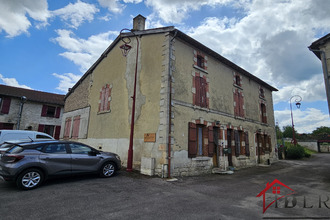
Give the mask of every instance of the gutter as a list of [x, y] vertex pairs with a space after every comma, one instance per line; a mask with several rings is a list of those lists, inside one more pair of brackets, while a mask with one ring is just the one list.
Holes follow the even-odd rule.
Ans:
[[170, 40], [169, 45], [169, 70], [168, 75], [169, 79], [169, 104], [168, 123], [168, 163], [168, 167], [167, 165], [168, 173], [168, 178], [171, 178], [171, 136], [171, 130], [172, 106], [172, 63], [171, 59], [172, 55], [172, 44], [177, 34], [177, 30], [175, 30], [174, 35]]

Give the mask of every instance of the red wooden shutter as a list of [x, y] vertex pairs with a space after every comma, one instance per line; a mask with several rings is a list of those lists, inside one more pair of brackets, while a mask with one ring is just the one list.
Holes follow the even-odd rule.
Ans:
[[47, 110], [48, 106], [47, 105], [43, 105], [41, 115], [42, 117], [46, 117], [47, 115]]
[[104, 105], [104, 111], [108, 111], [109, 110], [108, 107], [108, 103], [110, 92], [109, 84], [107, 84], [105, 90]]
[[206, 79], [205, 79], [201, 77], [199, 77], [200, 79], [200, 99], [201, 99], [200, 101], [201, 105], [199, 106], [203, 107], [207, 107], [206, 102], [207, 98], [206, 100], [207, 97], [206, 92]]
[[10, 113], [9, 112], [11, 102], [11, 98], [9, 97], [4, 97], [3, 100], [2, 108], [1, 109], [1, 113], [6, 114]]
[[79, 134], [80, 120], [80, 115], [76, 116], [75, 116], [73, 120], [73, 123], [72, 136], [73, 139], [78, 139]]
[[45, 125], [41, 124], [39, 124], [38, 129], [39, 132], [44, 132]]
[[235, 104], [234, 109], [234, 115], [237, 116], [239, 115], [239, 110], [238, 112], [239, 106], [238, 94], [237, 90], [235, 90], [234, 95], [234, 100]]
[[200, 82], [200, 78], [201, 77], [197, 76], [195, 78], [195, 85], [196, 91], [195, 100], [195, 104], [198, 106], [202, 105], [201, 104], [200, 99], [201, 101], [201, 91], [199, 90], [201, 90], [200, 86], [201, 88]]
[[65, 123], [64, 134], [64, 138], [69, 138], [70, 136], [71, 122], [71, 117], [67, 118], [66, 117]]
[[60, 134], [61, 126], [56, 126], [55, 129], [55, 133], [54, 138], [58, 140], [59, 140]]
[[250, 156], [249, 143], [249, 141], [248, 132], [245, 132], [245, 148], [246, 156]]
[[56, 112], [55, 117], [58, 118], [60, 117], [61, 109], [61, 107], [56, 107]]
[[208, 128], [208, 156], [211, 157], [213, 156], [215, 149], [214, 135], [213, 128], [214, 127], [210, 126]]
[[188, 133], [188, 157], [191, 158], [196, 157], [197, 153], [197, 133], [196, 124], [189, 122]]
[[239, 133], [236, 129], [234, 132], [235, 144], [235, 155], [237, 158], [240, 154], [240, 146]]

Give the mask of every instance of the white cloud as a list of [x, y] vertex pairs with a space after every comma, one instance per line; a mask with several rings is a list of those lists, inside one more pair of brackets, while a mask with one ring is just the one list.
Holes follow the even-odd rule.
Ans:
[[72, 73], [67, 73], [61, 74], [53, 73], [52, 75], [59, 79], [60, 81], [59, 86], [55, 89], [57, 89], [65, 93], [67, 93], [69, 88], [72, 88], [81, 77], [81, 75], [76, 75]]
[[120, 13], [125, 9], [126, 5], [122, 4], [120, 4], [120, 0], [98, 0], [99, 4], [103, 7], [108, 8], [109, 11], [115, 13]]
[[234, 0], [145, 0], [145, 4], [153, 9], [153, 15], [154, 15], [160, 18], [166, 23], [181, 23], [189, 14], [189, 12], [194, 11], [201, 10], [199, 9], [203, 6], [208, 6], [215, 7], [219, 5], [224, 5]]
[[[330, 29], [330, 14], [327, 12], [330, 7], [330, 1], [324, 0], [313, 0], [299, 1], [287, 0], [283, 1], [261, 0], [253, 1], [242, 1], [239, 6], [244, 8], [245, 16], [241, 18], [211, 17], [206, 18], [200, 25], [189, 30], [188, 34], [232, 61], [263, 80], [276, 87], [284, 89], [286, 93], [291, 93], [290, 89], [297, 87], [303, 90], [305, 96], [310, 100], [325, 100], [325, 93], [320, 90], [325, 88], [323, 84], [321, 87], [322, 76], [321, 63], [307, 47], [315, 40], [316, 35]], [[284, 95], [282, 91], [280, 95], [276, 95], [276, 102], [286, 100], [288, 95]], [[316, 75], [321, 78], [317, 81]], [[315, 90], [316, 85], [320, 86]]]
[[36, 28], [47, 25], [47, 21], [50, 15], [48, 8], [47, 0], [34, 0], [14, 1], [0, 0], [0, 32], [3, 31], [7, 33], [7, 37], [14, 37], [19, 35], [23, 33], [28, 33], [28, 30], [31, 26], [31, 19], [37, 22]]
[[1, 73], [0, 75], [0, 80], [2, 80], [4, 84], [10, 86], [23, 88], [28, 89], [32, 89], [32, 88], [25, 85], [20, 85], [16, 79], [14, 78], [8, 78], [4, 77]]
[[51, 40], [59, 45], [67, 51], [60, 54], [62, 56], [72, 61], [80, 67], [81, 72], [85, 72], [100, 56], [104, 51], [112, 42], [111, 36], [117, 36], [119, 32], [113, 32], [111, 31], [91, 36], [87, 39], [83, 39], [78, 37], [74, 35], [72, 31], [60, 29], [61, 30], [57, 30], [58, 37]]
[[[312, 108], [308, 108], [308, 109], [304, 111], [298, 110], [293, 110], [293, 117], [295, 129], [299, 133], [310, 133], [318, 127], [324, 126], [329, 127], [330, 127], [330, 123], [329, 116], [328, 114], [324, 114], [318, 109]], [[290, 126], [292, 125], [291, 116], [291, 112], [290, 108], [282, 111], [275, 111], [275, 117], [279, 123], [279, 127], [283, 129], [283, 126]]]
[[94, 6], [96, 5], [86, 3], [79, 0], [74, 4], [70, 3], [66, 6], [63, 8], [53, 11], [52, 14], [54, 16], [59, 16], [62, 20], [66, 21], [69, 27], [77, 29], [83, 22], [87, 21], [91, 22], [94, 18], [94, 14], [100, 11], [99, 10], [99, 9]]
[[298, 86], [294, 84], [288, 85], [281, 88], [280, 87], [278, 92], [273, 93], [273, 96], [274, 104], [276, 104], [282, 101], [287, 101], [289, 100], [291, 96], [298, 94], [302, 97], [304, 101], [309, 102], [315, 101], [317, 100], [326, 101], [326, 95], [324, 82], [322, 74], [318, 74], [313, 76], [312, 77], [312, 78], [307, 80], [301, 81], [299, 82], [299, 86]]

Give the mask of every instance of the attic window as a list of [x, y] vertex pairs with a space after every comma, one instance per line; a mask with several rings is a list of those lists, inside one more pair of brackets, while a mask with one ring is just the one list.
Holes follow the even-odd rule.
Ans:
[[265, 89], [261, 88], [259, 90], [259, 94], [261, 98], [264, 98], [265, 97], [264, 90]]
[[204, 69], [205, 65], [204, 64], [204, 57], [200, 56], [202, 55], [197, 55], [197, 66]]

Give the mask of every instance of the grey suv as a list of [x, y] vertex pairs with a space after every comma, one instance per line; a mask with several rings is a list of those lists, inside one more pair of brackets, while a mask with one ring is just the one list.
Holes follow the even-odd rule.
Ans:
[[0, 154], [0, 174], [6, 181], [14, 180], [19, 188], [27, 190], [37, 188], [46, 178], [53, 176], [57, 176], [86, 173], [99, 173], [101, 177], [110, 177], [121, 168], [121, 162], [119, 156], [113, 153], [99, 151], [87, 145], [81, 143], [68, 141], [40, 141], [34, 142], [16, 143], [6, 151]]

